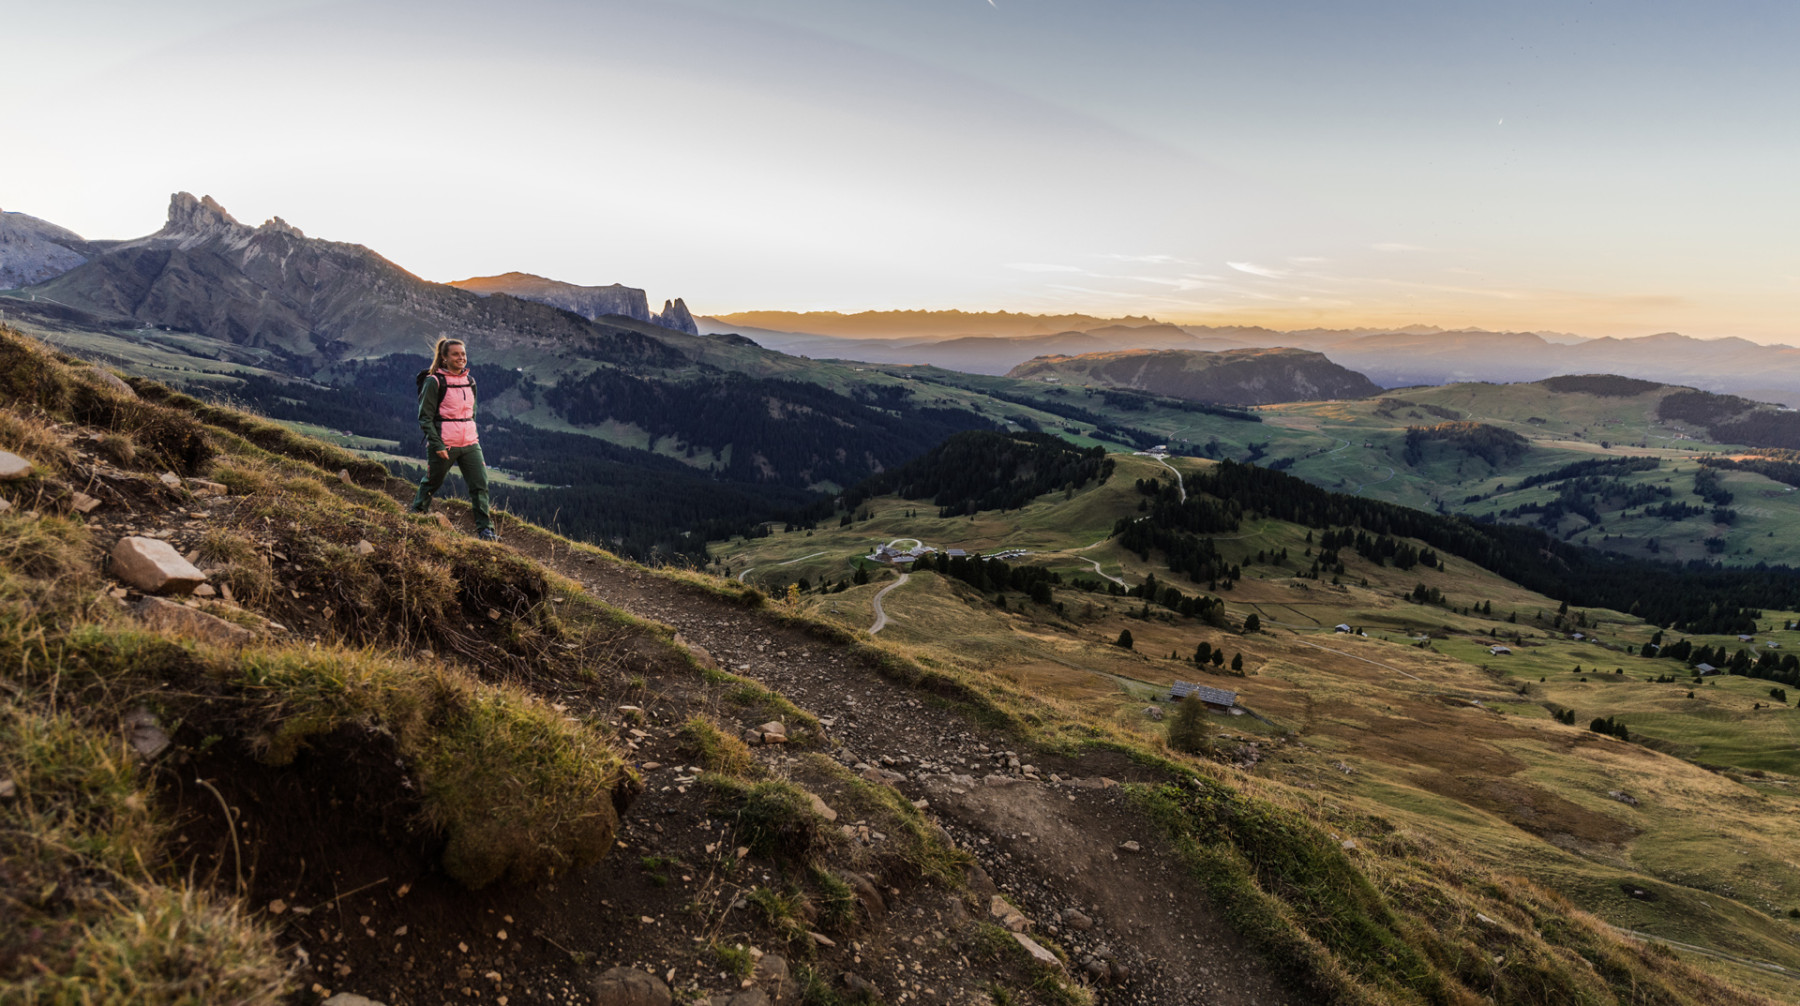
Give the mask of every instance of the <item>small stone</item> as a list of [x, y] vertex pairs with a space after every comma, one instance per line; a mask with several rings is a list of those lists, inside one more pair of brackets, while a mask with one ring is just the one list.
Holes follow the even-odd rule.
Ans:
[[17, 793], [17, 789], [16, 782], [11, 778], [0, 778], [0, 799], [13, 799]]
[[148, 594], [187, 593], [204, 581], [206, 576], [165, 541], [134, 536], [121, 539], [111, 552], [113, 572], [121, 579]]
[[189, 488], [195, 495], [204, 497], [228, 495], [229, 489], [225, 484], [198, 478], [190, 478], [186, 480]]
[[443, 530], [448, 531], [453, 530], [453, 525], [446, 515], [439, 513], [432, 515], [433, 519]]
[[1352, 851], [1358, 848], [1357, 842], [1353, 839], [1346, 839], [1341, 842], [1340, 848], [1345, 851]]
[[202, 583], [195, 588], [193, 592], [194, 596], [201, 597], [213, 597], [218, 593], [210, 584]]
[[31, 474], [33, 467], [29, 461], [11, 452], [0, 450], [0, 482], [24, 479]]
[[765, 734], [773, 734], [780, 735], [785, 738], [787, 731], [786, 725], [778, 721], [769, 721], [755, 728]]
[[101, 501], [77, 490], [72, 496], [71, 506], [77, 513], [88, 514], [102, 505]]
[[181, 479], [173, 473], [165, 471], [158, 476], [158, 480], [166, 486], [176, 489], [181, 488], [183, 484]]
[[289, 907], [285, 901], [281, 899], [275, 899], [268, 903], [267, 909], [270, 914], [277, 915], [283, 914]]
[[367, 556], [371, 554], [375, 551], [375, 546], [370, 542], [366, 540], [359, 540], [353, 548], [356, 554], [363, 556]]
[[352, 484], [353, 481], [350, 474], [347, 469], [340, 469], [337, 476], [340, 481], [345, 484]]
[[496, 608], [490, 608], [486, 610], [486, 615], [489, 620], [498, 620], [500, 613]]
[[828, 805], [816, 794], [808, 792], [808, 797], [814, 812], [829, 822], [836, 822], [839, 816], [837, 812]]
[[1069, 928], [1076, 931], [1086, 931], [1093, 928], [1094, 922], [1090, 917], [1076, 909], [1067, 909], [1062, 914], [1062, 923]]
[[1129, 840], [1118, 845], [1119, 850], [1136, 854], [1142, 851], [1140, 843], [1134, 840]]
[[146, 708], [138, 707], [127, 714], [123, 721], [127, 734], [127, 741], [137, 755], [145, 761], [153, 760], [170, 746], [169, 736], [159, 725], [154, 714]]

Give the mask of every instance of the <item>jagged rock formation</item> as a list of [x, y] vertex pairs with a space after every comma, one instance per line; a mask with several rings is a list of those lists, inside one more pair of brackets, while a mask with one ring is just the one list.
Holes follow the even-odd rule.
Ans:
[[531, 274], [514, 271], [495, 276], [471, 278], [447, 284], [483, 296], [503, 294], [568, 310], [592, 320], [611, 315], [628, 317], [641, 322], [655, 321], [649, 309], [645, 291], [620, 284], [601, 286], [584, 286], [562, 282]]
[[47, 221], [19, 212], [0, 212], [0, 289], [12, 289], [50, 280], [82, 264], [91, 255], [92, 245], [78, 235]]
[[693, 317], [682, 299], [677, 298], [672, 301], [666, 301], [663, 309], [653, 320], [662, 327], [692, 335], [698, 335], [698, 327]]
[[502, 351], [520, 350], [553, 356], [577, 347], [585, 357], [630, 362], [681, 362], [680, 353], [640, 332], [584, 321], [542, 304], [510, 298], [493, 298], [420, 279], [362, 245], [312, 239], [277, 217], [255, 228], [237, 221], [215, 200], [178, 192], [172, 197], [166, 226], [147, 237], [107, 244], [81, 264], [29, 291], [102, 322], [132, 321], [200, 333], [250, 351], [267, 365], [306, 376], [338, 361], [400, 353], [423, 354], [440, 334], [476, 339], [490, 359]]
[[1128, 388], [1183, 399], [1233, 405], [1263, 405], [1277, 402], [1366, 397], [1381, 390], [1364, 375], [1338, 365], [1318, 352], [1278, 348], [1208, 352], [1175, 350], [1102, 353], [1040, 357], [1013, 368], [1006, 377]]

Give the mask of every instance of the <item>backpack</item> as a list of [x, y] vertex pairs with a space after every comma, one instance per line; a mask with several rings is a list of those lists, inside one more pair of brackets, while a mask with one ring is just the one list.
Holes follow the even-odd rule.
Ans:
[[[433, 371], [429, 369], [418, 371], [415, 377], [415, 394], [422, 394], [423, 384], [428, 377], [432, 376]], [[465, 373], [472, 391], [476, 388], [476, 383], [471, 371]]]

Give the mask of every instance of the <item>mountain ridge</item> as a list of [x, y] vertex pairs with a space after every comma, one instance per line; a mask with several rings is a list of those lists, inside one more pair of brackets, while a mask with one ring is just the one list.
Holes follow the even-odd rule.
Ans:
[[1363, 375], [1330, 361], [1324, 354], [1307, 350], [1280, 347], [1209, 352], [1194, 350], [1130, 350], [1066, 356], [1037, 357], [1013, 368], [1004, 376], [1020, 379], [1053, 380], [1129, 388], [1186, 400], [1243, 406], [1323, 399], [1362, 398], [1378, 393], [1382, 389]]

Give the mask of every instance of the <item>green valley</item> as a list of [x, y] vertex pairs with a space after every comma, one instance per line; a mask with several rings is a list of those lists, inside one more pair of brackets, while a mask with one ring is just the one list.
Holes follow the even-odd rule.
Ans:
[[[1247, 714], [1216, 721], [1215, 755], [1301, 794], [1313, 809], [1357, 826], [1360, 841], [1454, 844], [1493, 868], [1519, 872], [1624, 929], [1786, 968], [1799, 967], [1800, 840], [1786, 824], [1800, 805], [1800, 713], [1772, 680], [1697, 673], [1685, 662], [1641, 655], [1653, 638], [1673, 643], [1678, 635], [1613, 609], [1569, 607], [1440, 550], [1434, 566], [1374, 562], [1350, 547], [1337, 550], [1343, 571], [1309, 576], [1325, 530], [1247, 513], [1236, 529], [1209, 536], [1232, 580], [1197, 584], [1171, 570], [1163, 553], [1135, 554], [1111, 535], [1116, 521], [1139, 518], [1149, 479], [1170, 487], [1174, 468], [1189, 485], [1217, 466], [1202, 460], [1112, 454], [1108, 480], [1049, 492], [1016, 509], [941, 516], [932, 501], [884, 495], [861, 502], [848, 521], [716, 543], [714, 571], [765, 590], [793, 611], [864, 632], [886, 615], [876, 640], [926, 665], [1025, 688], [1080, 716], [1154, 745], [1166, 743], [1160, 698], [1177, 679], [1234, 691]], [[919, 546], [1001, 556], [990, 565], [1055, 573], [1049, 597], [939, 571], [934, 556], [906, 575], [868, 559], [883, 545], [903, 552]], [[1731, 634], [1683, 636], [1694, 646], [1784, 654], [1800, 649], [1795, 611], [1763, 610], [1751, 644]], [[1223, 603], [1211, 613], [1185, 617], [1158, 600], [1131, 595], [1147, 582]], [[1720, 961], [1722, 972], [1785, 997], [1790, 981], [1753, 966]], [[1601, 717], [1627, 725], [1628, 742], [1589, 729]]]

